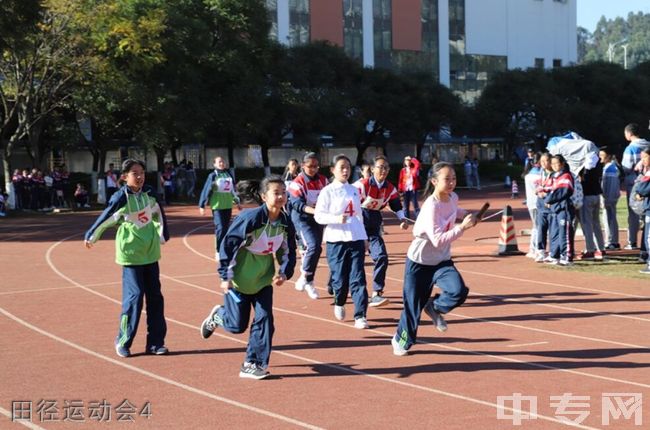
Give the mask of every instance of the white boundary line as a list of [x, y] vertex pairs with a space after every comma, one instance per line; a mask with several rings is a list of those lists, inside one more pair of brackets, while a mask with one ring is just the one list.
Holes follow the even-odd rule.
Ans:
[[[650, 388], [650, 384], [646, 384], [615, 378], [568, 369], [561, 368], [549, 365], [496, 355], [484, 352], [465, 349], [444, 344], [440, 344], [429, 342], [417, 341], [418, 344], [459, 352], [468, 353], [473, 355], [487, 357], [497, 360], [526, 365], [535, 368], [558, 371], [591, 378], [613, 382], [632, 385], [644, 388]], [[286, 309], [281, 308], [274, 306], [272, 310], [296, 316], [323, 322], [348, 328], [353, 328], [349, 324]], [[168, 279], [186, 285], [190, 287], [218, 295], [222, 294], [207, 288], [184, 281], [175, 279], [165, 275], [160, 275]], [[372, 332], [390, 338], [395, 334], [375, 329], [368, 329], [364, 332]], [[625, 346], [632, 346], [636, 348], [645, 348], [640, 346], [623, 344]], [[279, 351], [273, 352], [284, 356], [286, 353]], [[536, 331], [546, 332], [547, 331], [534, 329]], [[299, 356], [288, 355], [294, 358]], [[472, 317], [465, 318], [476, 319]], [[526, 327], [518, 327], [526, 329]], [[554, 332], [549, 333], [554, 335]], [[326, 363], [319, 364], [327, 365]], [[504, 323], [500, 324], [509, 325]], [[590, 340], [590, 338], [585, 339]]]
[[[461, 314], [455, 311], [450, 314], [466, 319], [472, 319], [478, 321], [492, 323], [520, 329], [540, 332], [553, 335], [595, 342], [640, 349], [650, 349], [649, 346], [633, 344], [598, 338], [595, 338], [548, 330], [497, 321], [493, 321], [485, 318], [479, 318]], [[190, 231], [184, 236], [183, 243], [195, 254], [212, 261], [214, 260], [196, 250], [191, 247], [186, 239], [194, 231], [202, 227]], [[584, 310], [581, 312], [600, 314], [604, 316], [619, 316], [616, 314]], [[394, 278], [387, 276], [386, 279], [400, 283], [404, 280]], [[293, 312], [275, 307], [273, 308], [285, 312]], [[311, 315], [299, 314], [300, 315], [311, 318]], [[634, 319], [637, 317], [626, 317], [629, 319]], [[323, 320], [330, 322], [335, 323], [329, 320]], [[546, 305], [550, 307], [555, 305]], [[325, 289], [321, 287], [317, 289]], [[535, 303], [530, 304], [541, 305]], [[647, 319], [641, 319], [645, 321]]]
[[547, 344], [550, 342], [544, 341], [543, 342], [539, 342], [529, 343], [519, 344], [507, 345], [507, 347], [512, 348], [516, 348], [526, 346], [534, 346], [538, 345]]
[[23, 320], [0, 307], [0, 312], [8, 318], [44, 336], [91, 356], [159, 381], [187, 391], [196, 394], [243, 409], [283, 421], [300, 427], [317, 430], [319, 427], [285, 416], [217, 395], [171, 379], [101, 354], [48, 332]]
[[45, 430], [44, 428], [39, 426], [35, 424], [30, 421], [20, 420], [13, 420], [12, 414], [13, 413], [1, 407], [0, 408], [0, 414], [7, 416], [10, 420], [11, 422], [22, 425], [33, 430]]
[[[286, 352], [276, 351], [275, 353], [298, 360], [331, 368], [336, 370], [367, 377], [378, 380], [424, 391], [473, 403], [519, 414], [527, 414], [543, 420], [573, 427], [592, 430], [596, 428], [563, 421], [556, 418], [508, 407], [478, 399], [419, 385], [381, 376], [342, 366], [322, 362]], [[11, 314], [0, 307], [0, 312], [12, 319], [39, 333], [86, 353], [150, 377], [179, 387], [195, 393], [199, 394], [256, 412], [267, 415], [309, 428], [319, 428], [289, 418], [221, 397], [153, 373], [108, 357], [68, 341], [32, 325]], [[51, 251], [67, 239], [65, 238], [50, 247], [47, 252], [47, 262], [55, 273], [76, 284], [85, 291], [92, 291], [81, 284], [77, 283], [61, 273], [51, 262]], [[194, 330], [198, 328], [186, 323], [170, 318], [165, 318], [169, 321]], [[499, 357], [456, 348], [450, 347], [448, 348], [480, 355], [485, 355], [495, 358]], [[301, 316], [308, 317], [308, 315], [273, 307], [277, 310]], [[242, 344], [246, 342], [219, 334], [219, 336]], [[161, 275], [168, 279], [175, 280], [184, 284], [191, 284], [185, 281], [180, 281], [166, 275]], [[389, 334], [376, 330], [367, 330], [389, 336]], [[332, 321], [316, 317], [311, 318], [332, 323]], [[199, 286], [199, 288], [217, 294], [218, 293]], [[520, 360], [508, 359], [506, 361], [522, 362]], [[540, 365], [536, 367], [551, 368], [546, 366]], [[347, 327], [345, 323], [336, 323]], [[116, 302], [116, 300], [108, 298], [112, 301]]]

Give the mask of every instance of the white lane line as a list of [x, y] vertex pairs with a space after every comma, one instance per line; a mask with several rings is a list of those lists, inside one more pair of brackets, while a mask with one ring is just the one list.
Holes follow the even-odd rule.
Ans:
[[571, 289], [596, 292], [604, 294], [608, 294], [634, 298], [646, 299], [650, 300], [650, 296], [623, 293], [616, 291], [598, 289], [558, 283], [519, 278], [512, 277], [490, 273], [472, 271], [463, 269], [463, 270], [458, 269], [461, 273], [474, 274], [472, 275], [484, 276], [515, 281], [522, 283], [530, 283], [549, 286], [553, 286]]
[[[445, 344], [439, 344], [417, 340], [418, 344], [430, 346], [462, 353], [491, 358], [496, 360], [510, 362], [546, 370], [558, 371], [589, 378], [608, 381], [618, 383], [627, 384], [644, 388], [650, 388], [650, 384], [646, 384], [622, 379], [609, 377], [575, 370], [562, 368], [535, 362], [531, 362], [514, 358], [497, 355], [453, 346]], [[344, 327], [355, 330], [352, 325], [312, 315], [273, 306], [273, 310], [283, 313], [330, 324]], [[221, 293], [192, 283], [180, 280], [176, 280], [172, 277], [161, 275], [168, 279], [211, 294], [222, 295]], [[395, 334], [375, 329], [368, 329], [364, 332], [372, 332], [390, 338]], [[647, 349], [646, 347], [628, 344], [621, 344], [624, 346], [633, 347], [637, 349]], [[539, 329], [533, 329], [531, 330], [552, 334], [565, 335], [561, 333], [550, 332]], [[596, 341], [609, 343], [610, 342], [597, 339], [592, 339]], [[286, 353], [273, 351], [275, 353], [283, 355]], [[515, 327], [527, 329], [526, 327], [515, 326]], [[593, 340], [590, 338], [584, 338], [587, 340]], [[462, 315], [454, 314], [458, 316], [463, 317]], [[504, 323], [499, 324], [509, 325]]]
[[7, 416], [11, 421], [15, 423], [20, 424], [28, 428], [35, 430], [45, 430], [44, 428], [39, 426], [35, 424], [30, 421], [20, 420], [14, 420], [11, 412], [1, 407], [0, 408], [0, 414]]
[[[121, 367], [159, 381], [179, 388], [186, 391], [243, 409], [283, 421], [300, 427], [317, 430], [321, 428], [295, 419], [240, 402], [199, 389], [194, 387], [126, 363], [96, 352], [46, 331], [23, 320], [0, 307], [0, 312], [8, 318], [44, 336], [96, 358]], [[192, 330], [197, 330], [193, 326]]]
[[61, 287], [54, 287], [48, 288], [32, 289], [20, 290], [14, 291], [0, 292], [0, 296], [9, 295], [14, 295], [26, 293], [42, 292], [51, 291], [56, 291], [60, 290], [73, 289], [78, 288], [75, 286], [65, 286]]
[[[650, 346], [632, 344], [628, 343], [615, 341], [611, 340], [574, 335], [568, 333], [545, 330], [509, 323], [491, 320], [488, 318], [478, 318], [460, 314], [455, 310], [449, 314], [459, 316], [466, 319], [492, 323], [521, 329], [541, 332], [554, 335], [602, 343], [641, 349], [650, 349]], [[630, 319], [635, 319], [645, 321], [650, 321], [644, 318], [628, 316], [622, 316], [614, 313], [600, 312], [585, 310], [574, 309], [572, 310], [588, 313], [599, 314], [605, 316], [618, 317]], [[193, 249], [186, 240], [189, 234], [198, 229], [194, 229], [184, 236], [184, 244], [194, 253], [204, 258], [214, 261], [203, 254]], [[386, 276], [386, 280], [394, 281], [399, 283], [403, 283], [403, 279], [398, 279]], [[547, 305], [551, 307], [556, 305]], [[476, 294], [481, 296], [481, 293]], [[530, 304], [537, 304], [533, 302]], [[367, 273], [368, 276], [372, 275]]]
[[545, 344], [547, 344], [550, 342], [544, 341], [543, 342], [527, 343], [519, 344], [507, 345], [507, 347], [512, 348], [522, 347], [527, 346], [533, 346]]
[[624, 315], [603, 311], [596, 311], [559, 305], [555, 305], [546, 303], [539, 303], [532, 301], [525, 300], [481, 293], [471, 290], [469, 295], [493, 298], [506, 302], [512, 302], [530, 305], [534, 305], [538, 306], [571, 311], [574, 312], [619, 318], [639, 321], [650, 322], [650, 318], [646, 318], [629, 315]]
[[[516, 409], [474, 398], [406, 382], [345, 367], [322, 362], [282, 351], [275, 351], [275, 353], [298, 360], [350, 373], [364, 376], [385, 382], [391, 383], [470, 402], [502, 410], [510, 411], [514, 413], [525, 413], [532, 414], [532, 411], [523, 411]], [[437, 346], [447, 349], [469, 353], [506, 361], [528, 364], [534, 367], [552, 370], [558, 370], [576, 374], [583, 374], [583, 372], [574, 371], [566, 369], [557, 369], [553, 367], [535, 363], [528, 363], [520, 360], [503, 357], [447, 346], [438, 345], [422, 342], [418, 343]], [[59, 271], [52, 263], [51, 254], [55, 247], [66, 239], [65, 238], [51, 246], [46, 255], [48, 264], [55, 273], [85, 290], [114, 302], [120, 303], [110, 297], [104, 296], [74, 281]], [[287, 313], [331, 323], [339, 324], [351, 328], [351, 326], [325, 319], [274, 307], [274, 309]], [[540, 419], [564, 425], [574, 426], [579, 428], [592, 429], [591, 427], [576, 425], [551, 417], [535, 414]], [[194, 330], [199, 328], [171, 318], [165, 318], [169, 321]], [[246, 342], [216, 333], [220, 337], [243, 344]], [[584, 375], [606, 380], [614, 380], [613, 378], [602, 377], [595, 375], [584, 374]], [[392, 334], [374, 330], [369, 331], [390, 337]], [[214, 294], [218, 293], [197, 285], [196, 287]], [[187, 285], [192, 283], [182, 280], [175, 280]], [[165, 275], [161, 275], [168, 279], [175, 279]], [[615, 380], [617, 382], [625, 382], [621, 380]]]
[[[294, 354], [276, 350], [274, 353], [297, 360], [337, 370], [415, 389], [473, 403], [519, 414], [524, 413], [532, 415], [540, 419], [564, 425], [591, 430], [595, 428], [563, 421], [556, 418], [505, 406], [466, 396], [381, 376], [350, 368], [314, 360]], [[0, 312], [31, 329], [89, 354], [153, 378], [187, 389], [192, 392], [229, 403], [234, 402], [237, 407], [240, 403], [221, 397], [169, 379], [100, 354], [46, 332], [16, 317], [1, 308]], [[167, 317], [166, 320], [196, 331], [198, 327]], [[214, 335], [242, 344], [247, 342], [214, 332]], [[305, 317], [311, 317], [307, 315], [276, 308], [273, 309]], [[160, 276], [185, 284], [191, 284], [185, 281], [177, 280], [165, 275]], [[197, 285], [201, 289], [218, 295], [218, 293]], [[333, 323], [332, 321], [316, 317], [312, 319]], [[367, 330], [388, 336], [389, 334], [376, 330]], [[251, 410], [261, 413], [266, 412], [250, 406]], [[447, 348], [474, 353], [476, 352], [463, 350], [459, 348]], [[336, 323], [348, 327], [352, 327], [342, 323]], [[539, 367], [550, 368], [546, 366], [540, 365]], [[520, 361], [515, 359], [506, 361]], [[306, 428], [319, 428], [311, 426]], [[499, 357], [487, 355], [493, 358]], [[248, 408], [248, 405], [240, 404]], [[55, 243], [52, 248], [57, 247]], [[285, 417], [289, 420], [293, 419]], [[293, 423], [301, 423], [297, 421]]]

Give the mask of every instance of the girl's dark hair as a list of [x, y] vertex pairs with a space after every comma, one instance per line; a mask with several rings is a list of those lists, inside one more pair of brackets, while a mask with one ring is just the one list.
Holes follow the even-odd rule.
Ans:
[[567, 162], [565, 158], [560, 154], [557, 154], [552, 156], [552, 159], [556, 159], [557, 160], [562, 164], [563, 164], [564, 168], [566, 171], [570, 171], [570, 167]]
[[542, 153], [538, 151], [536, 152], [535, 152], [532, 158], [532, 163], [528, 163], [525, 168], [523, 173], [521, 174], [522, 179], [531, 171], [533, 167], [540, 164], [541, 156], [542, 158]]
[[352, 166], [350, 159], [344, 154], [339, 154], [335, 156], [334, 155], [332, 162], [332, 167], [334, 167], [338, 161], [345, 160], [347, 161], [350, 166]]
[[[442, 169], [447, 168], [454, 170], [454, 165], [448, 162], [442, 161], [434, 164], [431, 169], [431, 177], [427, 180], [437, 179], [439, 173]], [[423, 199], [425, 199], [431, 195], [436, 187], [431, 186], [427, 188], [424, 195], [423, 194]]]
[[261, 182], [257, 180], [243, 180], [237, 183], [237, 193], [242, 201], [249, 203], [254, 201], [260, 205], [264, 203], [261, 196], [267, 192], [270, 184], [278, 184], [284, 187], [285, 185], [284, 181], [279, 175], [271, 175], [264, 178]]
[[122, 172], [123, 174], [127, 174], [131, 169], [134, 165], [139, 165], [144, 169], [142, 170], [146, 170], [146, 167], [143, 161], [134, 159], [126, 159], [122, 164]]

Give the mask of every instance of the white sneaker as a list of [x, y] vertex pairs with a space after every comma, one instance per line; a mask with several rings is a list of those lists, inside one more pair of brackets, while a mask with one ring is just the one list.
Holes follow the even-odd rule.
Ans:
[[394, 338], [396, 337], [392, 337], [391, 342], [391, 344], [393, 348], [393, 354], [397, 356], [404, 356], [408, 354], [408, 351], [400, 345], [400, 343]]
[[532, 259], [536, 258], [536, 253], [534, 251], [529, 251], [525, 256], [525, 257]]
[[536, 255], [535, 260], [533, 260], [537, 263], [541, 263], [544, 262], [545, 257], [543, 252], [538, 252]]
[[342, 321], [345, 319], [345, 307], [343, 306], [334, 305], [334, 315], [337, 320]]
[[362, 318], [356, 318], [355, 320], [354, 327], [357, 329], [368, 329], [369, 327], [366, 318], [360, 317]]
[[443, 332], [447, 331], [448, 327], [446, 322], [441, 314], [435, 310], [433, 302], [429, 301], [425, 307], [424, 312], [431, 318], [433, 323], [438, 331]]
[[307, 282], [304, 276], [300, 276], [296, 282], [295, 283], [295, 289], [298, 291], [303, 291]]
[[315, 287], [314, 288], [313, 283], [307, 283], [304, 285], [304, 289], [307, 293], [310, 299], [311, 299], [315, 300], [319, 298], [319, 294]]

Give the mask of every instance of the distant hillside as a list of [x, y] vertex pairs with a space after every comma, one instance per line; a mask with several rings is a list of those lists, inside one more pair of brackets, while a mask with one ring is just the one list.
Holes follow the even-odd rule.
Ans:
[[602, 16], [593, 34], [581, 27], [578, 28], [578, 63], [584, 63], [598, 61], [611, 61], [623, 66], [625, 50], [622, 46], [627, 45], [627, 68], [633, 68], [640, 63], [650, 60], [650, 14], [629, 12], [627, 19], [619, 18], [609, 20]]

